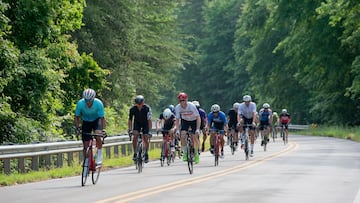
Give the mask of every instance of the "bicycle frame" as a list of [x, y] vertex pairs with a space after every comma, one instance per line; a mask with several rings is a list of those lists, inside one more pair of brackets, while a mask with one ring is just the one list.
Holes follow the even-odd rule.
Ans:
[[95, 184], [96, 184], [99, 178], [100, 173], [102, 165], [96, 165], [95, 161], [95, 157], [96, 153], [93, 152], [93, 143], [94, 139], [98, 136], [100, 136], [103, 138], [102, 142], [104, 142], [105, 136], [104, 138], [102, 134], [86, 134], [91, 136], [91, 138], [89, 141], [89, 143], [86, 149], [85, 155], [82, 168], [82, 186], [84, 186], [86, 182], [87, 178], [91, 170], [92, 178], [92, 183]]
[[233, 131], [234, 131], [235, 135], [236, 133], [235, 129], [229, 129], [230, 134], [228, 139], [229, 139], [231, 151], [231, 152], [233, 156], [236, 150], [236, 148], [234, 136], [232, 132]]
[[171, 152], [170, 148], [172, 140], [170, 135], [168, 131], [163, 131], [164, 135], [163, 139], [163, 143], [161, 155], [161, 164], [162, 168], [164, 164], [164, 159], [166, 158], [168, 167], [170, 165], [171, 161], [174, 161], [174, 158], [175, 156], [173, 152]]
[[138, 173], [141, 173], [144, 165], [145, 159], [145, 151], [143, 142], [142, 137], [144, 135], [140, 131], [137, 139], [136, 156], [136, 160], [135, 162], [136, 168], [138, 171]]
[[215, 130], [215, 136], [214, 151], [215, 161], [214, 165], [217, 166], [218, 166], [219, 160], [221, 149], [221, 137], [220, 130]]

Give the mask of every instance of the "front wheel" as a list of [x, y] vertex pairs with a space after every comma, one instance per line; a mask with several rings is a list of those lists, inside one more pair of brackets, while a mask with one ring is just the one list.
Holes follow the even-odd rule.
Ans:
[[99, 179], [100, 172], [102, 167], [102, 165], [98, 165], [95, 167], [95, 171], [92, 171], [92, 183], [95, 185]]
[[193, 163], [194, 153], [194, 149], [190, 146], [188, 146], [187, 149], [187, 157], [188, 155], [187, 159], [189, 172], [191, 174], [193, 174]]

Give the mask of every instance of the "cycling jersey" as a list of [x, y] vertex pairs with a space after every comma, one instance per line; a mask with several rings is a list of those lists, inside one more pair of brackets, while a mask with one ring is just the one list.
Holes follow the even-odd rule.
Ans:
[[272, 115], [272, 111], [270, 109], [266, 109], [262, 108], [261, 110], [260, 108], [259, 114], [259, 118], [260, 122], [267, 123], [269, 123], [270, 116]]
[[204, 129], [206, 121], [207, 121], [207, 116], [205, 110], [201, 108], [197, 108], [199, 112], [201, 120], [200, 130], [201, 128], [201, 130]]
[[242, 103], [241, 103], [238, 109], [238, 114], [247, 119], [249, 119], [253, 118], [253, 113], [256, 113], [256, 104], [254, 102], [250, 102], [249, 106], [246, 106], [245, 102], [244, 102]]
[[134, 119], [133, 128], [133, 130], [136, 130], [140, 132], [142, 129], [143, 134], [148, 134], [149, 132], [149, 127], [148, 120], [151, 120], [152, 116], [152, 112], [150, 106], [149, 106], [146, 104], [144, 104], [141, 108], [140, 110], [136, 105], [131, 108], [129, 112], [129, 119], [131, 122], [133, 118]]
[[170, 118], [166, 120], [163, 116], [163, 113], [161, 113], [159, 119], [161, 120], [164, 119], [164, 122], [163, 128], [161, 129], [165, 130], [169, 130], [172, 129], [175, 123], [175, 116], [173, 115], [172, 114]]
[[209, 125], [211, 128], [212, 129], [220, 130], [224, 130], [224, 127], [227, 122], [225, 113], [221, 111], [219, 111], [217, 116], [215, 116], [213, 112], [209, 113], [208, 115], [208, 119]]
[[195, 121], [199, 115], [199, 111], [197, 109], [195, 105], [190, 102], [187, 102], [187, 106], [186, 109], [183, 109], [180, 104], [177, 104], [176, 108], [175, 106], [175, 117], [179, 119], [181, 119], [187, 121]]
[[236, 129], [237, 123], [238, 122], [237, 119], [237, 111], [233, 110], [235, 109], [231, 109], [227, 112], [229, 113], [227, 114], [229, 118], [228, 123], [229, 128]]
[[103, 104], [99, 99], [95, 98], [91, 107], [89, 108], [86, 103], [84, 99], [79, 100], [76, 106], [75, 115], [76, 116], [81, 116], [81, 119], [84, 121], [91, 122], [97, 120], [97, 119], [105, 116], [104, 108]]
[[289, 113], [282, 113], [280, 114], [280, 118], [279, 118], [281, 123], [284, 124], [288, 124], [291, 118]]

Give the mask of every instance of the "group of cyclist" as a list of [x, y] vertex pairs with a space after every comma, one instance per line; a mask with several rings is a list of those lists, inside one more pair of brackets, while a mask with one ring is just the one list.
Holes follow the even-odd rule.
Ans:
[[[208, 115], [205, 110], [201, 108], [199, 101], [188, 101], [188, 95], [182, 92], [177, 95], [178, 103], [176, 106], [170, 105], [161, 113], [156, 123], [156, 128], [161, 131], [163, 135], [168, 134], [171, 136], [171, 152], [180, 146], [176, 139], [180, 140], [183, 157], [183, 161], [187, 161], [186, 150], [186, 135], [190, 134], [195, 151], [194, 163], [199, 163], [199, 154], [205, 150], [205, 142], [210, 134], [210, 151], [212, 154], [214, 150], [215, 136], [217, 133], [221, 135], [221, 157], [224, 157], [224, 137], [230, 134], [234, 135], [233, 145], [238, 146], [240, 136], [242, 149], [244, 142], [242, 138], [245, 126], [249, 126], [250, 148], [250, 156], [254, 155], [255, 129], [258, 127], [263, 137], [262, 130], [267, 127], [269, 133], [272, 126], [277, 132], [277, 126], [281, 125], [285, 126], [286, 140], [288, 137], [288, 126], [291, 120], [290, 114], [283, 108], [280, 115], [271, 111], [269, 103], [264, 103], [258, 114], [256, 108], [256, 103], [252, 99], [250, 95], [244, 95], [242, 103], [235, 102], [230, 110], [225, 114], [217, 103], [211, 106], [211, 111]], [[91, 137], [89, 136], [92, 132], [101, 133], [106, 137], [106, 123], [103, 103], [96, 96], [96, 92], [92, 89], [86, 89], [83, 93], [83, 98], [77, 102], [75, 114], [74, 123], [77, 130], [77, 134], [81, 134], [84, 148], [86, 148]], [[128, 129], [128, 133], [133, 135], [132, 145], [134, 150], [133, 159], [135, 160], [136, 155], [135, 151], [139, 134], [142, 133], [142, 138], [145, 148], [145, 163], [148, 163], [148, 156], [149, 140], [151, 137], [150, 129], [152, 129], [152, 110], [145, 102], [143, 95], [138, 95], [134, 100], [134, 105], [129, 109]], [[102, 164], [102, 143], [100, 139], [95, 143], [98, 149], [97, 164]], [[203, 141], [200, 148], [199, 135], [203, 133]], [[80, 130], [80, 120], [82, 120], [82, 126]]]

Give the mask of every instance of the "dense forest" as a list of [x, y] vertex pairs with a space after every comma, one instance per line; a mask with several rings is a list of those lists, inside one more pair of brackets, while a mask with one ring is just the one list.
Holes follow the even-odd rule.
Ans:
[[356, 0], [176, 0], [56, 0], [1, 0], [0, 8], [0, 143], [25, 143], [63, 138], [74, 133], [73, 124], [74, 107], [84, 89], [90, 87], [96, 90], [99, 98], [105, 102], [109, 135], [125, 131], [129, 109], [136, 94], [142, 94], [155, 113], [159, 112], [168, 105], [177, 103], [176, 96], [179, 91], [187, 92], [191, 100], [199, 100], [206, 112], [213, 103], [218, 103], [225, 112], [245, 94], [251, 94], [259, 109], [265, 101], [277, 112], [286, 107], [292, 116], [293, 123], [304, 124], [312, 123], [349, 126], [360, 125], [360, 2]]

